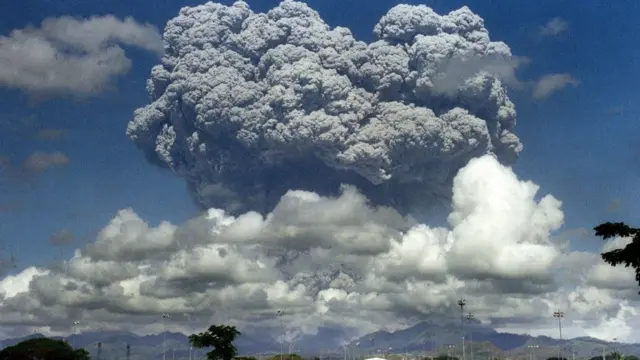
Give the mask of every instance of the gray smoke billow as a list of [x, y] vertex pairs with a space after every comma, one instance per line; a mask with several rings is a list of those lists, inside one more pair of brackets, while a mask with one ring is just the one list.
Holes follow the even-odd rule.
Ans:
[[427, 207], [450, 198], [452, 177], [472, 158], [491, 152], [504, 164], [514, 163], [523, 146], [513, 132], [516, 112], [506, 93], [505, 83], [513, 73], [511, 51], [504, 42], [492, 42], [481, 18], [465, 7], [442, 16], [425, 6], [398, 5], [390, 10], [374, 28], [375, 42], [356, 41], [347, 27], [330, 28], [315, 11], [302, 2], [286, 0], [266, 13], [253, 13], [247, 3], [239, 1], [230, 6], [213, 3], [183, 8], [177, 17], [169, 21], [164, 31], [165, 53], [161, 64], [153, 67], [147, 87], [152, 102], [136, 111], [127, 129], [128, 136], [155, 163], [185, 177], [198, 203], [205, 207], [218, 207], [233, 213], [254, 210], [267, 213], [289, 188], [328, 194], [338, 192], [341, 184], [353, 184], [375, 203], [393, 206], [404, 212]]

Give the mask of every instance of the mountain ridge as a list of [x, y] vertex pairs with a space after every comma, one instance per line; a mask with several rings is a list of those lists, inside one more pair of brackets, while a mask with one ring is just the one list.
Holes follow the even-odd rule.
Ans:
[[[441, 324], [425, 321], [404, 329], [394, 331], [378, 330], [348, 342], [340, 339], [343, 330], [332, 328], [320, 328], [316, 335], [304, 335], [292, 342], [293, 352], [306, 356], [316, 356], [320, 353], [322, 358], [341, 358], [346, 353], [355, 358], [371, 357], [381, 353], [420, 353], [430, 356], [448, 352], [459, 353], [461, 348], [460, 326], [453, 323]], [[480, 358], [492, 356], [508, 356], [515, 357], [535, 354], [539, 358], [545, 358], [557, 355], [558, 345], [567, 353], [574, 351], [576, 358], [588, 358], [601, 354], [603, 347], [607, 349], [608, 353], [615, 350], [627, 355], [640, 353], [640, 344], [623, 344], [609, 342], [591, 337], [581, 337], [560, 340], [544, 336], [533, 336], [497, 331], [489, 326], [477, 322], [466, 327], [466, 347]], [[176, 359], [188, 358], [189, 348], [187, 335], [177, 332], [163, 332], [158, 334], [138, 335], [130, 332], [115, 330], [93, 331], [68, 336], [67, 340], [75, 347], [83, 347], [95, 356], [98, 342], [102, 343], [101, 359], [106, 360], [122, 356], [128, 343], [131, 347], [131, 360], [144, 359], [161, 359], [164, 348], [170, 358], [175, 354]], [[282, 346], [268, 329], [248, 329], [238, 337], [235, 343], [240, 355], [257, 355], [278, 354]], [[45, 336], [41, 334], [32, 334], [27, 336], [7, 339], [0, 341], [2, 347], [10, 346], [30, 338]], [[289, 343], [285, 343], [282, 347], [285, 354], [289, 349]], [[191, 350], [204, 355], [205, 350]]]

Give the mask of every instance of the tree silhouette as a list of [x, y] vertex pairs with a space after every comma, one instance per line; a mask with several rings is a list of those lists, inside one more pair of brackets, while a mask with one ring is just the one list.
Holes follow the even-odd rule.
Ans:
[[[605, 355], [605, 360], [622, 360], [620, 359], [629, 360], [638, 360], [638, 357], [634, 355], [623, 356], [618, 352], [613, 352]], [[589, 359], [590, 360], [602, 360], [602, 356], [601, 355], [599, 356], [595, 356]]]
[[42, 337], [44, 338], [36, 338], [23, 341], [13, 346], [10, 346], [0, 351], [0, 360], [25, 360], [29, 359], [48, 360], [89, 360], [89, 353], [84, 349], [74, 349], [66, 342], [62, 340], [58, 340]]
[[234, 326], [220, 325], [211, 325], [207, 331], [196, 334], [189, 335], [189, 340], [193, 347], [198, 348], [204, 348], [213, 347], [213, 349], [207, 353], [207, 360], [233, 360], [237, 354], [237, 350], [233, 344], [233, 342], [237, 336], [241, 334]]
[[[305, 359], [301, 356], [297, 354], [283, 354], [282, 360], [303, 360]], [[278, 354], [276, 355], [274, 355], [266, 359], [267, 360], [280, 360], [280, 355]]]
[[446, 354], [441, 354], [437, 356], [436, 356], [434, 360], [459, 360], [459, 358], [454, 356], [450, 356]]
[[74, 352], [74, 360], [90, 360], [90, 352], [85, 349], [75, 349]]
[[631, 267], [635, 269], [635, 279], [640, 287], [640, 229], [631, 227], [621, 222], [615, 223], [607, 222], [594, 227], [595, 235], [601, 237], [605, 240], [615, 237], [632, 237], [632, 241], [622, 249], [615, 249], [601, 254], [602, 259], [607, 263], [614, 267], [622, 264], [626, 267]]

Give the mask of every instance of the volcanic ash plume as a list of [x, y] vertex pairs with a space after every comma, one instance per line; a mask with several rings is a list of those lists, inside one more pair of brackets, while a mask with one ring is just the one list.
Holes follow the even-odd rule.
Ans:
[[425, 6], [398, 5], [382, 17], [374, 29], [375, 42], [356, 41], [347, 27], [330, 28], [317, 13], [302, 2], [286, 1], [266, 13], [254, 13], [244, 1], [228, 6], [212, 3], [186, 8], [164, 28], [165, 54], [161, 64], [153, 67], [147, 87], [152, 103], [136, 111], [126, 133], [152, 161], [186, 178], [196, 200], [204, 207], [218, 207], [235, 214], [250, 210], [268, 213], [289, 188], [331, 195], [338, 193], [341, 184], [351, 184], [376, 203], [406, 211], [433, 206], [434, 202], [449, 202], [453, 177], [471, 158], [493, 153], [502, 164], [513, 164], [523, 146], [513, 132], [516, 113], [503, 85], [510, 72], [503, 69], [514, 60], [507, 44], [491, 41], [481, 18], [465, 7], [442, 16]]

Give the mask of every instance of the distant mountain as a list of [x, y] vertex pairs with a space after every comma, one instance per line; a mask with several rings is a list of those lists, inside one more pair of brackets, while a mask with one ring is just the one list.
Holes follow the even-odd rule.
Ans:
[[[561, 340], [543, 336], [534, 337], [526, 335], [499, 332], [489, 326], [483, 325], [477, 320], [465, 325], [466, 353], [470, 355], [469, 348], [473, 347], [473, 352], [476, 358], [486, 359], [490, 356], [501, 356], [523, 358], [534, 358], [545, 359], [553, 356], [557, 356], [559, 347], [563, 350], [563, 357], [571, 358], [572, 354], [577, 358], [588, 358], [601, 355], [603, 348], [607, 354], [616, 350], [624, 355], [635, 355], [640, 353], [640, 344], [628, 344], [610, 343], [602, 340], [589, 337], [583, 337]], [[428, 322], [422, 322], [411, 327], [393, 332], [379, 331], [363, 336], [351, 342], [348, 347], [353, 352], [363, 354], [390, 353], [423, 353], [429, 356], [451, 352], [460, 355], [462, 346], [460, 324], [451, 322], [446, 323]]]
[[[361, 359], [383, 353], [399, 354], [404, 353], [419, 353], [428, 356], [450, 352], [459, 356], [461, 352], [460, 325], [453, 322], [422, 322], [411, 327], [393, 332], [377, 331], [361, 337], [344, 346], [344, 339], [348, 336], [342, 329], [320, 328], [317, 334], [301, 336], [292, 344], [293, 352], [307, 356], [320, 356], [324, 359], [342, 359], [345, 349], [350, 357]], [[485, 359], [491, 356], [544, 359], [557, 355], [559, 345], [562, 349], [564, 357], [570, 358], [573, 350], [577, 359], [602, 355], [603, 347], [607, 353], [618, 351], [624, 355], [639, 354], [640, 344], [616, 344], [589, 337], [581, 337], [562, 341], [544, 336], [534, 337], [508, 333], [501, 333], [477, 321], [466, 325], [466, 353], [469, 354], [472, 347], [475, 359]], [[131, 360], [140, 360], [163, 359], [163, 349], [166, 349], [166, 359], [189, 359], [189, 346], [187, 336], [180, 333], [168, 332], [154, 335], [140, 336], [127, 332], [115, 331], [84, 332], [67, 338], [73, 347], [82, 347], [88, 350], [96, 359], [98, 342], [102, 343], [100, 360], [124, 359], [126, 352], [126, 345], [130, 344]], [[260, 328], [242, 329], [242, 334], [235, 343], [241, 355], [257, 355], [276, 354], [280, 352], [281, 347], [272, 331]], [[43, 336], [37, 333], [26, 337], [3, 340], [0, 344], [3, 348], [30, 338]], [[205, 350], [192, 349], [192, 359], [204, 359]], [[289, 350], [289, 344], [283, 344], [282, 349], [286, 354]]]

